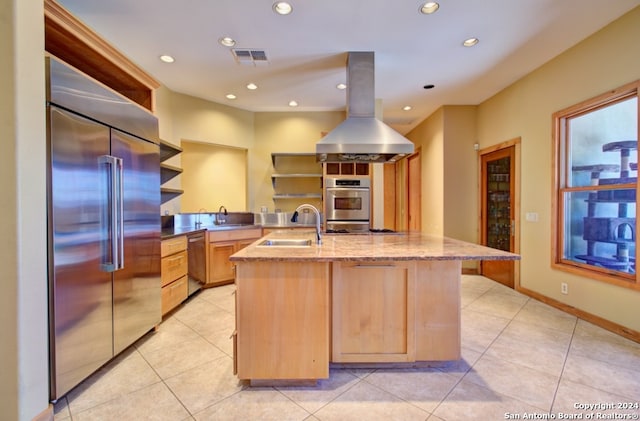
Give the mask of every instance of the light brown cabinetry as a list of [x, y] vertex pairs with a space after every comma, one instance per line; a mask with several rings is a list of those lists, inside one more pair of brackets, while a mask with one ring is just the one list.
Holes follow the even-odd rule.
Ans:
[[262, 236], [262, 232], [261, 228], [246, 229], [211, 231], [207, 233], [207, 278], [206, 287], [215, 286], [234, 282], [235, 274], [234, 264], [228, 260], [230, 256], [258, 239]]
[[330, 264], [318, 262], [295, 262], [277, 263], [266, 261], [240, 262], [237, 267], [236, 290], [236, 307], [237, 344], [236, 353], [237, 374], [240, 379], [286, 379], [301, 380], [329, 378], [330, 312], [330, 295], [329, 290]]
[[370, 164], [366, 163], [325, 163], [324, 166], [324, 174], [332, 176], [337, 175], [349, 175], [368, 176], [370, 172]]
[[187, 274], [188, 268], [187, 239], [185, 235], [172, 238], [161, 241], [161, 271], [162, 303], [161, 307], [163, 316], [177, 306], [188, 297], [188, 281]]
[[415, 335], [414, 328], [415, 300], [415, 262], [336, 262], [333, 267], [333, 337], [332, 362], [409, 362], [415, 360]]
[[461, 261], [438, 261], [334, 262], [332, 276], [332, 362], [380, 363], [426, 361], [455, 360], [460, 358], [460, 283]]

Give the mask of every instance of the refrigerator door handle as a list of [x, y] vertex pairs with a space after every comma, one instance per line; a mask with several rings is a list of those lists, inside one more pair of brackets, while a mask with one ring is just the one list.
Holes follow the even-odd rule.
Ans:
[[107, 198], [105, 206], [102, 212], [104, 224], [106, 222], [106, 246], [103, 253], [102, 264], [102, 269], [108, 272], [112, 272], [123, 268], [124, 231], [123, 214], [123, 202], [122, 198], [123, 194], [122, 173], [123, 172], [122, 159], [108, 155], [104, 155], [98, 158], [99, 164], [106, 164], [104, 183], [106, 187], [106, 194]]
[[116, 182], [114, 188], [116, 195], [116, 209], [114, 225], [117, 232], [117, 251], [116, 258], [114, 263], [115, 265], [115, 270], [119, 270], [124, 268], [124, 191], [123, 176], [124, 172], [123, 159], [121, 158], [113, 157], [115, 164], [115, 174]]

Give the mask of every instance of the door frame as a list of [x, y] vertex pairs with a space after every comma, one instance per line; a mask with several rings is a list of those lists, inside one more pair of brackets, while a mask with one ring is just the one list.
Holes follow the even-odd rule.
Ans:
[[[520, 208], [521, 194], [520, 190], [521, 178], [521, 138], [517, 137], [479, 150], [478, 155], [478, 213], [478, 230], [477, 235], [479, 243], [483, 244], [483, 228], [485, 218], [483, 204], [483, 167], [482, 162], [483, 156], [492, 153], [509, 148], [513, 147], [514, 151], [513, 174], [514, 174], [512, 200], [513, 230], [513, 253], [520, 254], [521, 223], [520, 218]], [[520, 290], [520, 260], [514, 261], [514, 290]], [[480, 264], [480, 274], [482, 274], [482, 261]]]
[[[421, 149], [417, 148], [413, 154], [409, 155], [406, 159], [407, 164], [405, 177], [406, 195], [406, 205], [405, 222], [407, 230], [418, 232], [422, 230], [422, 174]], [[416, 163], [416, 170], [419, 174], [415, 177], [411, 176], [412, 161]]]

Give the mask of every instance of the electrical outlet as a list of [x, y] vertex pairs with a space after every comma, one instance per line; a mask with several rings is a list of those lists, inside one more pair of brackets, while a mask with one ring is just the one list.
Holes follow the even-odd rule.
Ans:
[[561, 282], [561, 293], [566, 295], [567, 293], [568, 295], [568, 284], [563, 282], [562, 284]]

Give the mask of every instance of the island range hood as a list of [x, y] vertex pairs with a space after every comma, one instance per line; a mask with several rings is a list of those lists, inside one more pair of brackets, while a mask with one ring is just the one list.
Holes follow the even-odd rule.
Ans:
[[316, 156], [318, 161], [325, 162], [360, 162], [383, 163], [394, 162], [404, 156], [413, 153], [415, 144], [375, 117], [374, 72], [374, 52], [349, 52], [347, 64], [347, 119], [321, 139], [316, 145]]

